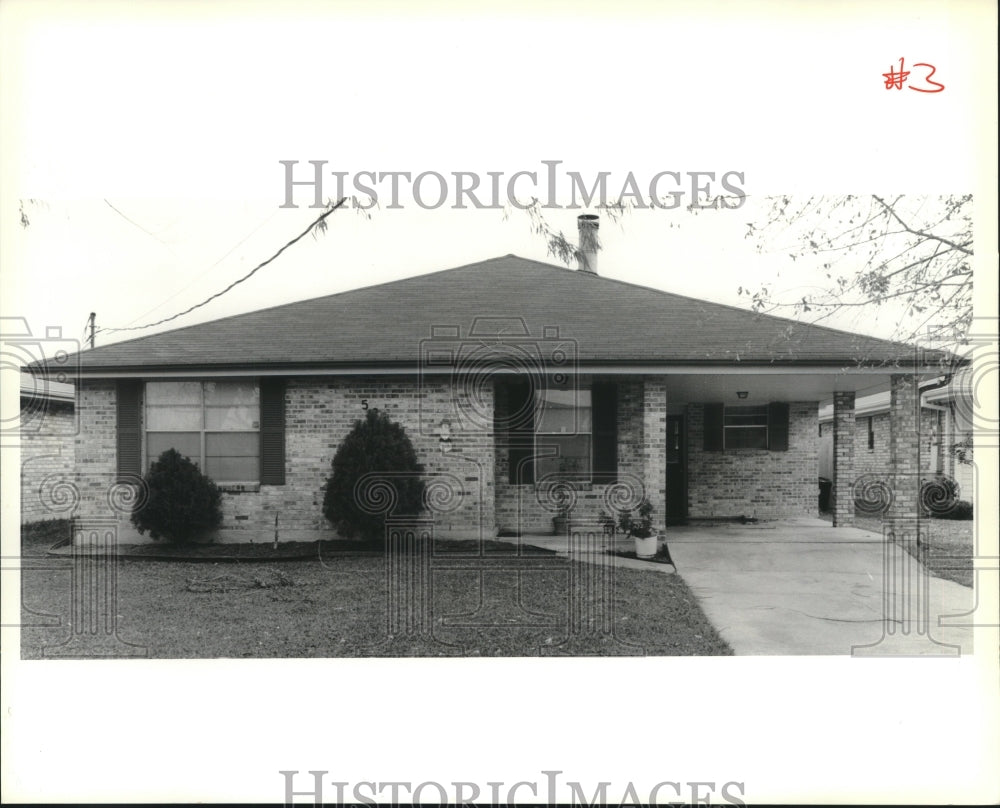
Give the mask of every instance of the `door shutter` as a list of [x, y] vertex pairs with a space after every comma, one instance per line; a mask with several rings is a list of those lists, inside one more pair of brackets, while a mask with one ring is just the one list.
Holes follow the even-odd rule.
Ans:
[[141, 424], [141, 400], [142, 382], [135, 380], [118, 380], [117, 388], [117, 483], [135, 483], [142, 474], [141, 461], [142, 429]]
[[509, 483], [514, 484], [532, 484], [534, 480], [534, 393], [531, 381], [517, 381], [508, 385], [507, 394], [507, 433], [510, 446], [509, 453]]
[[709, 403], [703, 405], [704, 419], [703, 447], [705, 451], [722, 451], [724, 447], [724, 405], [720, 403]]
[[787, 451], [789, 435], [789, 405], [785, 402], [771, 402], [768, 406], [768, 448], [773, 451]]
[[261, 380], [260, 389], [260, 408], [261, 412], [260, 437], [261, 442], [260, 457], [260, 482], [264, 485], [285, 485], [285, 379], [267, 377]]
[[617, 411], [618, 394], [617, 383], [595, 383], [592, 388], [592, 417], [594, 446], [593, 450], [594, 464], [592, 479], [594, 483], [610, 484], [617, 481], [618, 456]]

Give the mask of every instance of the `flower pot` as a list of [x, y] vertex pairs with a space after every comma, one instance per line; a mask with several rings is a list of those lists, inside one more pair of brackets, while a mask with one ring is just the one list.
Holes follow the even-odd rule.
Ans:
[[634, 537], [635, 543], [635, 551], [638, 558], [643, 559], [653, 558], [656, 554], [658, 544], [657, 537], [655, 534], [645, 538]]

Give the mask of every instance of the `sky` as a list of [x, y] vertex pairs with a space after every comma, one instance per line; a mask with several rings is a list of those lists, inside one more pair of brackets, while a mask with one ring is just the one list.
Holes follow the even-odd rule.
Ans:
[[[155, 323], [196, 305], [243, 276], [306, 228], [320, 212], [307, 206], [311, 195], [304, 191], [299, 209], [282, 209], [273, 202], [236, 201], [219, 205], [199, 200], [98, 199], [26, 203], [25, 211], [30, 223], [11, 235], [23, 245], [25, 261], [34, 271], [14, 274], [6, 288], [33, 324], [62, 327], [64, 336], [80, 340], [90, 311], [97, 313], [98, 345], [256, 309], [462, 265], [508, 253], [558, 264], [560, 259], [548, 253], [546, 239], [534, 231], [528, 213], [515, 209], [373, 209], [367, 213], [346, 206], [331, 216], [328, 231], [309, 235], [233, 290], [186, 315], [154, 327], [115, 331]], [[737, 290], [775, 281], [787, 297], [822, 283], [821, 274], [775, 247], [759, 254], [756, 240], [746, 239], [747, 223], [763, 216], [760, 203], [749, 198], [739, 210], [701, 210], [696, 216], [683, 210], [635, 210], [615, 221], [603, 216], [599, 270], [604, 276], [717, 302], [750, 306]], [[545, 210], [546, 221], [575, 243], [578, 210]], [[841, 325], [891, 335], [891, 318], [874, 322], [843, 316]], [[53, 273], [59, 274], [58, 294], [53, 295]], [[279, 171], [274, 187], [281, 191]]]
[[[743, 233], [758, 201], [772, 194], [975, 193], [977, 314], [996, 317], [996, 8], [990, 2], [597, 3], [326, 3], [62, 2], [2, 0], [0, 4], [0, 313], [42, 336], [50, 326], [77, 341], [92, 310], [100, 328], [140, 325], [176, 313], [226, 287], [308, 226], [316, 210], [284, 208], [283, 160], [327, 160], [329, 171], [541, 172], [543, 159], [580, 173], [741, 172], [748, 204], [735, 210], [636, 212], [617, 225], [602, 223], [601, 275], [724, 303], [736, 303], [738, 287], [770, 280], [788, 291], [811, 287], [817, 277], [777, 252], [759, 257]], [[745, 780], [750, 802], [881, 799], [890, 779], [898, 802], [960, 799], [956, 783], [986, 795], [983, 760], [995, 760], [995, 659], [947, 662], [799, 659], [574, 661], [567, 665], [486, 660], [457, 663], [291, 661], [28, 665], [4, 656], [4, 793], [59, 798], [274, 800], [282, 798], [279, 769], [335, 769], [331, 778], [520, 778], [550, 767], [611, 778]], [[406, 203], [401, 210], [337, 211], [326, 234], [305, 238], [247, 282], [174, 325], [183, 325], [508, 254], [547, 260], [545, 247], [523, 212], [423, 209]], [[943, 93], [886, 89], [882, 76], [903, 57], [909, 70], [932, 63]], [[16, 553], [17, 526], [9, 518], [18, 461], [4, 445], [4, 553]], [[651, 706], [631, 694], [638, 676], [655, 678], [662, 699]], [[850, 757], [858, 734], [882, 739], [878, 760]], [[5, 358], [2, 405], [16, 422], [17, 398]], [[578, 210], [552, 210], [550, 224], [572, 235]], [[884, 336], [886, 324], [866, 317], [841, 325]], [[985, 535], [997, 534], [988, 508], [976, 516]], [[402, 681], [419, 698], [397, 698]], [[469, 744], [467, 727], [486, 730]]]
[[[592, 6], [557, 4], [530, 18], [500, 11], [457, 17], [442, 5], [407, 14], [363, 14], [347, 3], [339, 15], [306, 5], [281, 14], [265, 4], [250, 4], [248, 12], [198, 11], [185, 2], [106, 7], [104, 15], [64, 6], [50, 16], [14, 2], [5, 14], [21, 23], [22, 35], [8, 43], [6, 139], [20, 159], [5, 162], [4, 210], [24, 210], [31, 225], [18, 228], [16, 214], [4, 217], [3, 315], [27, 317], [35, 333], [52, 324], [77, 340], [92, 310], [101, 329], [143, 325], [177, 313], [226, 287], [305, 228], [315, 215], [308, 190], [297, 190], [298, 210], [284, 209], [284, 170], [278, 160], [327, 161], [327, 171], [489, 172], [544, 171], [542, 160], [556, 160], [591, 183], [600, 171], [612, 172], [611, 188], [631, 171], [643, 185], [657, 171], [716, 173], [739, 172], [747, 201], [737, 210], [640, 211], [602, 227], [601, 274], [699, 298], [747, 306], [736, 290], [770, 282], [790, 295], [822, 285], [823, 277], [807, 262], [792, 263], [784, 246], [745, 239], [746, 223], [759, 220], [768, 195], [879, 191], [964, 192], [977, 183], [973, 89], [950, 81], [947, 93], [886, 93], [879, 75], [890, 67], [874, 43], [884, 34], [815, 7], [771, 18], [726, 5], [726, 15], [697, 15], [692, 6], [656, 7], [613, 14]], [[409, 198], [402, 208], [334, 214], [328, 235], [300, 242], [250, 282], [167, 326], [132, 332], [102, 332], [100, 343], [508, 254], [552, 261], [525, 213], [440, 207], [424, 211]], [[942, 37], [938, 17], [913, 12], [893, 19], [894, 35], [917, 54], [930, 46], [953, 75], [969, 65], [960, 20]], [[829, 324], [890, 337], [892, 317], [850, 314]], [[927, 110], [937, 118], [969, 123], [939, 145], [943, 133], [927, 131]], [[550, 210], [549, 223], [574, 239], [576, 210]], [[744, 43], [761, 36], [781, 39], [781, 51], [751, 50]], [[874, 52], [870, 59], [843, 59], [847, 48]], [[870, 156], [870, 160], [837, 160], [831, 143], [842, 153]], [[677, 30], [705, 47], [677, 46]], [[892, 19], [888, 12], [865, 12], [874, 22]]]

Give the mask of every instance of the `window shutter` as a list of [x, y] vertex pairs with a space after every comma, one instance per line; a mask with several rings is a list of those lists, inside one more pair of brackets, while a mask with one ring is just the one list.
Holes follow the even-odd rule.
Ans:
[[260, 482], [264, 485], [285, 485], [285, 379], [267, 377], [261, 379], [260, 390], [260, 411], [261, 415], [260, 434], [261, 445], [260, 458]]
[[785, 402], [771, 402], [768, 406], [768, 448], [772, 451], [787, 451], [789, 434], [789, 405]]
[[117, 483], [135, 483], [142, 474], [141, 461], [142, 429], [141, 424], [141, 400], [142, 382], [135, 380], [118, 380], [117, 388]]
[[592, 401], [593, 447], [594, 465], [592, 479], [594, 483], [610, 484], [617, 481], [618, 457], [617, 412], [618, 395], [617, 383], [595, 383], [592, 388]]
[[509, 454], [509, 483], [514, 484], [532, 484], [534, 480], [534, 464], [532, 459], [534, 451], [534, 393], [532, 384], [528, 381], [520, 381], [509, 384], [507, 391], [507, 415], [508, 437], [510, 445]]
[[724, 447], [724, 405], [720, 403], [708, 403], [703, 405], [704, 421], [703, 447], [705, 451], [722, 451]]

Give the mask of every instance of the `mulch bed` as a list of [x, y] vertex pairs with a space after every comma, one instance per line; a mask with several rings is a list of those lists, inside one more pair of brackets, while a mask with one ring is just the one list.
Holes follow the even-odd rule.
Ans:
[[664, 548], [660, 548], [656, 555], [650, 558], [639, 558], [634, 550], [628, 551], [607, 550], [606, 553], [618, 557], [655, 563], [672, 565], [676, 571], [676, 566], [668, 553]]
[[[308, 542], [250, 543], [233, 543], [177, 544], [164, 542], [136, 545], [120, 545], [118, 556], [124, 559], [147, 561], [230, 562], [261, 562], [318, 559], [333, 556], [383, 555], [385, 551], [384, 543], [344, 540], [327, 540]], [[493, 540], [439, 540], [434, 543], [433, 554], [438, 555], [490, 555], [501, 556], [518, 555], [525, 556], [554, 555], [554, 551], [531, 546]], [[65, 544], [48, 550], [48, 554], [56, 556], [72, 555], [72, 547]]]

